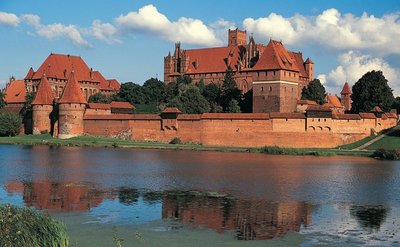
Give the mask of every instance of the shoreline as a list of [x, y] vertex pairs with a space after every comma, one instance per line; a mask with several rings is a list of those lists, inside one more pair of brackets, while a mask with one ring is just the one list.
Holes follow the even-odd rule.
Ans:
[[77, 147], [88, 147], [111, 148], [124, 148], [147, 149], [183, 150], [200, 151], [233, 152], [259, 153], [263, 154], [278, 155], [307, 156], [348, 156], [371, 157], [373, 150], [355, 150], [332, 148], [333, 149], [313, 148], [291, 148], [269, 147], [252, 148], [248, 147], [237, 147], [203, 146], [199, 144], [173, 144], [157, 142], [142, 142], [113, 138], [94, 137], [86, 136], [81, 136], [68, 139], [61, 139], [55, 138], [47, 134], [43, 134], [39, 135], [24, 135], [12, 137], [0, 137], [0, 144], [11, 144], [35, 146], [38, 145], [54, 146]]

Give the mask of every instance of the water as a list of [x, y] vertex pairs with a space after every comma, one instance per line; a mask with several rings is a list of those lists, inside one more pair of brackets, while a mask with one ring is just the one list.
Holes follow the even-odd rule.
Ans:
[[63, 147], [0, 145], [0, 203], [9, 203], [37, 208], [62, 220], [66, 223], [73, 246], [116, 246], [117, 240], [123, 240], [124, 246], [400, 246], [400, 223], [397, 219], [400, 214], [400, 163], [377, 161], [369, 158], [349, 157], [312, 157], [272, 156], [260, 154], [154, 150], [126, 149], [69, 148]]

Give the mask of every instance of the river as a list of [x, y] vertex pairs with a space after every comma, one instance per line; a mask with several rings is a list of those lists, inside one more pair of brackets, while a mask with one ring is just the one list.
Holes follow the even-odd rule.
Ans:
[[340, 157], [274, 156], [261, 154], [158, 150], [85, 148], [11, 145], [0, 145], [0, 202], [32, 207], [50, 214], [66, 223], [72, 246], [116, 246], [119, 240], [125, 246], [350, 246], [400, 246], [400, 179], [400, 163], [356, 157]]

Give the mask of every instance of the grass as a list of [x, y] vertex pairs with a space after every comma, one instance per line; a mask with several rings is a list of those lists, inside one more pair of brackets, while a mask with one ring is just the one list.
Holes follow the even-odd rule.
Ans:
[[400, 149], [400, 130], [397, 130], [393, 132], [379, 140], [367, 147], [368, 150], [387, 149]]
[[69, 239], [67, 234], [65, 225], [60, 221], [54, 219], [49, 216], [41, 214], [38, 212], [30, 208], [23, 208], [6, 204], [4, 205], [0, 205], [0, 246], [8, 247], [19, 246], [23, 247], [28, 246], [53, 247], [54, 246], [61, 247], [65, 247], [69, 246]]

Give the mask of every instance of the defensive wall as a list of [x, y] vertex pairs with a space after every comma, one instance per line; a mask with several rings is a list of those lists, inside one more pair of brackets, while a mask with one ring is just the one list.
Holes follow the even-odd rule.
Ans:
[[389, 113], [374, 114], [372, 113], [319, 115], [304, 113], [241, 113], [237, 114], [225, 113], [185, 114], [173, 113], [163, 114], [152, 114], [84, 114], [84, 134], [92, 136], [109, 137], [123, 137], [138, 141], [146, 141], [169, 142], [174, 138], [179, 138], [184, 143], [194, 143], [210, 146], [254, 147], [273, 146], [301, 148], [331, 148], [357, 141], [382, 130], [395, 126], [397, 122], [397, 114]]

